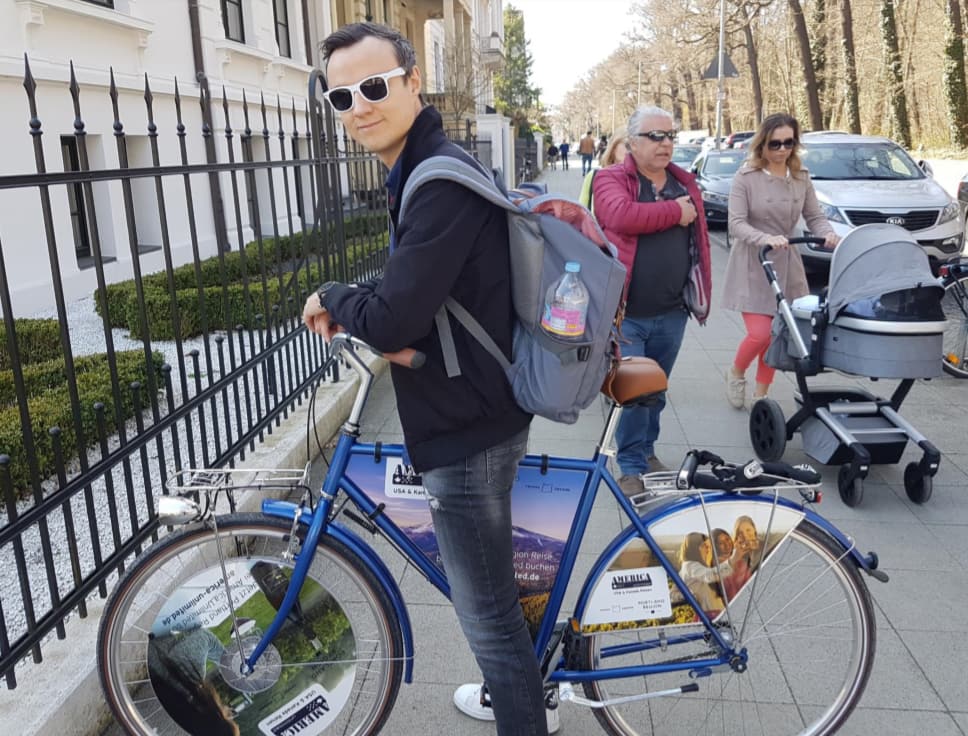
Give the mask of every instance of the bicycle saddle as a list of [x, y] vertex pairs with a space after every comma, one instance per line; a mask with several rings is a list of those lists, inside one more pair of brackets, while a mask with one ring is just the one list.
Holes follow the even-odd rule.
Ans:
[[603, 383], [601, 392], [621, 406], [647, 402], [667, 389], [667, 376], [655, 360], [650, 358], [630, 356], [614, 362]]

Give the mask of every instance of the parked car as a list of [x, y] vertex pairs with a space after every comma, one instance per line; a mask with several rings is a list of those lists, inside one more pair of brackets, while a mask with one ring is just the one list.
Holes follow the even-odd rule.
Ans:
[[[902, 147], [887, 138], [828, 132], [803, 134], [803, 162], [810, 172], [821, 208], [837, 233], [842, 236], [858, 225], [887, 222], [898, 225], [910, 231], [933, 261], [945, 261], [959, 254], [963, 246], [964, 230], [959, 206], [932, 177], [929, 168], [916, 163]], [[831, 252], [814, 245], [800, 245], [806, 268], [816, 272], [829, 267]], [[801, 230], [807, 235], [806, 227], [801, 220]]]
[[726, 148], [744, 148], [750, 139], [755, 135], [755, 131], [738, 131], [730, 134], [727, 138], [725, 144]]
[[671, 161], [681, 167], [686, 169], [690, 169], [693, 162], [703, 149], [698, 145], [676, 145], [674, 148]]
[[692, 170], [696, 175], [698, 185], [702, 192], [703, 204], [707, 223], [726, 225], [728, 216], [727, 208], [730, 189], [733, 177], [747, 157], [743, 152], [730, 149], [704, 151], [693, 163]]

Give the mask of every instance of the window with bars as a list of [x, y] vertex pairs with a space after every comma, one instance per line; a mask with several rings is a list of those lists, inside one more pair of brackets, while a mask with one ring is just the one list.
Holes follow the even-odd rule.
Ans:
[[280, 56], [291, 57], [292, 55], [291, 50], [288, 15], [287, 0], [273, 0], [273, 4], [275, 27], [275, 33]]
[[242, 0], [221, 0], [223, 22], [226, 38], [241, 43], [245, 42], [242, 8]]

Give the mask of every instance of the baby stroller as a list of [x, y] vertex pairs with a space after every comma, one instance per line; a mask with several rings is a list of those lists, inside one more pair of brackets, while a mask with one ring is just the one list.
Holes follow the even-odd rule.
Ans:
[[[750, 412], [749, 431], [754, 451], [762, 461], [777, 461], [796, 430], [801, 434], [804, 452], [822, 464], [840, 464], [837, 488], [845, 504], [854, 508], [863, 500], [863, 482], [871, 464], [898, 463], [909, 438], [923, 450], [921, 461], [908, 463], [903, 476], [906, 494], [918, 505], [929, 500], [940, 459], [939, 451], [897, 412], [916, 379], [940, 377], [942, 343], [945, 320], [941, 305], [943, 290], [932, 273], [925, 252], [905, 229], [893, 225], [868, 223], [848, 233], [832, 255], [828, 288], [823, 296], [812, 295], [787, 303], [768, 257], [770, 246], [763, 248], [759, 258], [778, 300], [766, 362], [777, 369], [795, 372], [798, 390], [795, 396], [798, 409], [786, 422], [780, 404], [767, 398], [756, 402]], [[889, 400], [859, 388], [809, 388], [806, 379], [828, 369], [859, 376], [902, 379]], [[789, 243], [807, 242], [823, 244], [823, 238], [791, 238]]]

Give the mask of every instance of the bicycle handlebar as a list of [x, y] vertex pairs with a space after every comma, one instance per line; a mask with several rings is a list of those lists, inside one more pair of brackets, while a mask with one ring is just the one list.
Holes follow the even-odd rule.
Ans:
[[[752, 460], [742, 465], [728, 465], [718, 455], [705, 451], [691, 450], [687, 455], [677, 477], [677, 488], [682, 489], [720, 490], [731, 492], [742, 489], [775, 486], [777, 482], [786, 480], [808, 485], [814, 485], [821, 482], [821, 475], [808, 465], [794, 466], [780, 462], [763, 462]], [[702, 465], [711, 465], [710, 471], [698, 471]]]
[[426, 356], [423, 352], [410, 348], [405, 348], [399, 351], [388, 353], [382, 352], [360, 339], [346, 333], [337, 333], [330, 343], [335, 355], [346, 345], [351, 345], [365, 349], [378, 357], [382, 357], [389, 362], [414, 370], [422, 368], [426, 361]]

